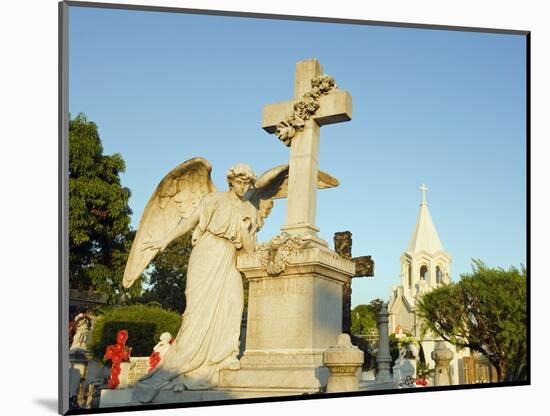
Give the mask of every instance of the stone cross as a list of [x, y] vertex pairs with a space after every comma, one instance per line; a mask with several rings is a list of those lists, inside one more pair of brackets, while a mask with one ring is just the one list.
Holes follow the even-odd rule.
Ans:
[[423, 183], [419, 189], [422, 191], [422, 203], [425, 204], [426, 204], [426, 192], [429, 190]]
[[[342, 257], [346, 258], [354, 262], [356, 267], [356, 271], [352, 278], [363, 277], [370, 277], [374, 276], [374, 261], [371, 256], [366, 256], [352, 257], [352, 233], [348, 231], [334, 233], [334, 242], [335, 252]], [[351, 282], [351, 278], [349, 281], [343, 285], [342, 294], [342, 332], [352, 335], [351, 332], [351, 297], [352, 293]]]
[[[290, 234], [303, 234], [317, 241], [316, 212], [316, 199], [320, 133], [320, 127], [327, 124], [337, 123], [351, 120], [352, 104], [351, 96], [348, 92], [336, 89], [319, 98], [319, 107], [309, 120], [305, 120], [304, 128], [296, 133], [291, 142], [290, 149], [289, 171], [286, 221], [282, 229]], [[319, 62], [315, 59], [299, 61], [296, 65], [294, 99], [288, 101], [265, 105], [263, 111], [262, 128], [271, 134], [277, 132], [277, 126], [289, 116], [294, 110], [294, 104], [302, 98], [304, 94], [312, 89], [311, 80], [323, 74], [323, 70]]]

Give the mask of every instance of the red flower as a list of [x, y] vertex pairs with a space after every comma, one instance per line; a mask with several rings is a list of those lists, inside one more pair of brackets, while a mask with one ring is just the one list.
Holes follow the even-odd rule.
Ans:
[[422, 378], [418, 378], [417, 380], [416, 378], [416, 385], [425, 386], [427, 386], [428, 383], [427, 380], [426, 380]]

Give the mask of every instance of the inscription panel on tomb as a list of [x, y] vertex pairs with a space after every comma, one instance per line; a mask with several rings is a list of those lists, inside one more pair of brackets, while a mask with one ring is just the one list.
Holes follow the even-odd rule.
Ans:
[[263, 350], [259, 352], [252, 350], [247, 351], [247, 352], [241, 360], [241, 365], [245, 366], [264, 367], [274, 367], [305, 366], [319, 366], [323, 364], [323, 350], [307, 350], [304, 353], [303, 350], [294, 350], [288, 349], [283, 352], [275, 350]]
[[149, 361], [149, 357], [131, 357], [129, 362], [125, 362], [121, 363], [120, 383], [118, 387], [120, 389], [128, 388], [133, 386], [143, 377], [148, 374], [148, 371], [150, 366]]
[[315, 318], [312, 323], [313, 329], [313, 347], [318, 348], [325, 349], [333, 345], [337, 342], [338, 335], [342, 332], [342, 286], [326, 279], [316, 279], [315, 284], [314, 313]]
[[259, 281], [252, 281], [249, 290], [249, 303], [247, 335], [247, 349], [286, 348], [310, 348], [312, 336], [313, 290], [313, 279], [309, 276], [296, 278], [283, 278], [263, 279]]

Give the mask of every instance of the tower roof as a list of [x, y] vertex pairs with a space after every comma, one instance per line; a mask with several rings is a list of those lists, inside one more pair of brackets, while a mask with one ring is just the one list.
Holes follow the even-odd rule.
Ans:
[[428, 189], [424, 184], [419, 188], [423, 193], [422, 201], [420, 205], [420, 210], [417, 221], [408, 249], [413, 254], [420, 251], [425, 251], [431, 254], [444, 250], [440, 239], [431, 217], [425, 195], [425, 193]]

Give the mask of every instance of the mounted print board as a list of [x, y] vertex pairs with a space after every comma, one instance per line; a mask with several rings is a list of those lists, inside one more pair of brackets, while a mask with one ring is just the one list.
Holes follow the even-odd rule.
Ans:
[[471, 28], [77, 2], [60, 2], [60, 183], [62, 227], [60, 231], [60, 414], [73, 414], [357, 396], [434, 391], [529, 384], [528, 267], [529, 32]]

